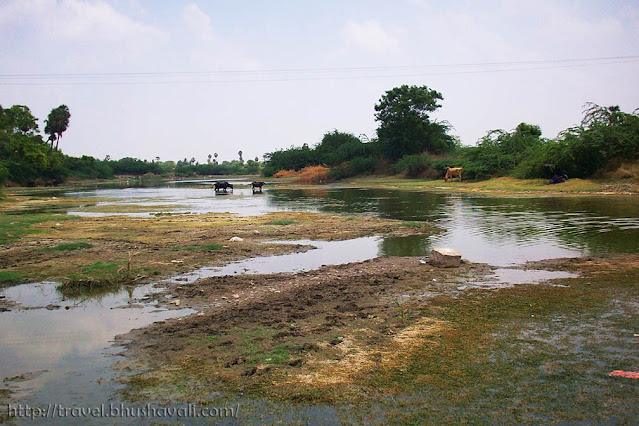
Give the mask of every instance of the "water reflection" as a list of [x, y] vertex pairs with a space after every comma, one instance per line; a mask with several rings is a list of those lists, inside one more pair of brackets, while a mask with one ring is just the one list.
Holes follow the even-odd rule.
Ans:
[[171, 278], [172, 280], [189, 283], [201, 278], [239, 274], [257, 274], [294, 273], [317, 269], [325, 265], [336, 265], [354, 262], [358, 262], [374, 258], [379, 256], [379, 246], [381, 238], [377, 237], [364, 237], [341, 241], [324, 241], [304, 240], [273, 242], [269, 243], [277, 243], [299, 245], [312, 247], [309, 251], [275, 256], [253, 258], [231, 263], [222, 267], [204, 267], [192, 272]]
[[[348, 188], [266, 189], [264, 194], [253, 195], [249, 187], [239, 188], [226, 196], [215, 196], [212, 189], [206, 187], [207, 181], [198, 180], [148, 188], [102, 189], [67, 195], [88, 198], [108, 198], [115, 201], [97, 203], [97, 207], [137, 205], [150, 208], [143, 212], [120, 213], [135, 216], [147, 216], [163, 212], [186, 213], [229, 212], [244, 215], [254, 215], [277, 211], [305, 211], [339, 213], [348, 215], [361, 214], [410, 221], [432, 221], [444, 229], [446, 233], [431, 237], [385, 238], [380, 245], [380, 255], [426, 255], [433, 246], [442, 245], [457, 248], [468, 260], [504, 265], [548, 258], [607, 252], [637, 252], [639, 245], [639, 199], [629, 196], [543, 196], [539, 197], [493, 196], [469, 194]], [[113, 214], [76, 210], [72, 214], [89, 215]], [[237, 181], [238, 186], [249, 183]]]
[[19, 303], [26, 309], [1, 313], [0, 330], [0, 378], [11, 378], [26, 373], [29, 380], [6, 381], [3, 385], [16, 392], [15, 397], [23, 403], [34, 401], [47, 401], [70, 405], [95, 404], [95, 401], [108, 401], [116, 386], [108, 380], [101, 386], [95, 386], [97, 380], [112, 377], [113, 373], [110, 369], [111, 361], [104, 353], [114, 353], [118, 350], [110, 347], [115, 336], [156, 321], [193, 313], [191, 309], [175, 310], [158, 309], [155, 305], [139, 303], [138, 299], [157, 291], [149, 285], [139, 287], [132, 292], [122, 291], [80, 303], [63, 299], [56, 289], [56, 283], [45, 282], [15, 286], [5, 289], [1, 292], [8, 300]]
[[310, 210], [346, 213], [366, 213], [388, 218], [415, 221], [431, 221], [445, 229], [445, 233], [431, 237], [416, 236], [396, 238], [383, 238], [380, 255], [426, 255], [433, 246], [446, 246], [456, 248], [469, 260], [504, 266], [534, 260], [608, 252], [637, 252], [639, 245], [639, 200], [635, 197], [618, 196], [532, 197], [494, 197], [471, 194], [454, 194], [367, 189], [339, 189], [321, 192], [312, 189], [271, 191], [268, 202], [277, 207], [294, 205], [298, 208], [305, 207]]

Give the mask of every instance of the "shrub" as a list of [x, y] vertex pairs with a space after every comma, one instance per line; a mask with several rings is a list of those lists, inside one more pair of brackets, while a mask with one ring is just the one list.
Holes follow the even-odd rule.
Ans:
[[299, 171], [298, 176], [299, 181], [306, 183], [324, 183], [328, 181], [328, 175], [330, 168], [322, 166], [311, 166], [303, 168]]
[[298, 176], [298, 172], [294, 170], [281, 170], [279, 171], [272, 176], [275, 178], [289, 178]]
[[418, 155], [406, 155], [403, 157], [396, 163], [394, 168], [396, 173], [405, 173], [409, 177], [416, 177], [420, 175], [431, 167], [432, 162], [427, 154], [420, 154]]

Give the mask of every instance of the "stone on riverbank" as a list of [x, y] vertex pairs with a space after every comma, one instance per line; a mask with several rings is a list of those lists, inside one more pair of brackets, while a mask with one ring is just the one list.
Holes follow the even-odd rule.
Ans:
[[433, 248], [427, 262], [434, 266], [441, 267], [459, 267], [461, 263], [461, 254], [457, 251], [453, 249], [447, 248]]

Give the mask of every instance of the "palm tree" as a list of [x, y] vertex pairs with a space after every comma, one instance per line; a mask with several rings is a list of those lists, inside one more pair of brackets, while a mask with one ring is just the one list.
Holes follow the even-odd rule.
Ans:
[[68, 107], [65, 105], [61, 105], [58, 107], [53, 109], [46, 120], [45, 133], [49, 135], [48, 139], [51, 143], [51, 147], [53, 150], [53, 141], [56, 141], [55, 149], [58, 150], [58, 144], [63, 132], [67, 130], [69, 124], [70, 114]]

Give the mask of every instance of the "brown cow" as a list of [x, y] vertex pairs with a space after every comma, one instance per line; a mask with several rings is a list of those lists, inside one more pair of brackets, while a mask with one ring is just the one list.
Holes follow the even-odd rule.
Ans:
[[458, 177], [459, 177], [459, 181], [461, 182], [462, 178], [462, 171], [463, 167], [459, 167], [455, 168], [447, 167], [446, 169], [446, 173], [444, 178], [447, 183], [448, 179], [452, 179]]

